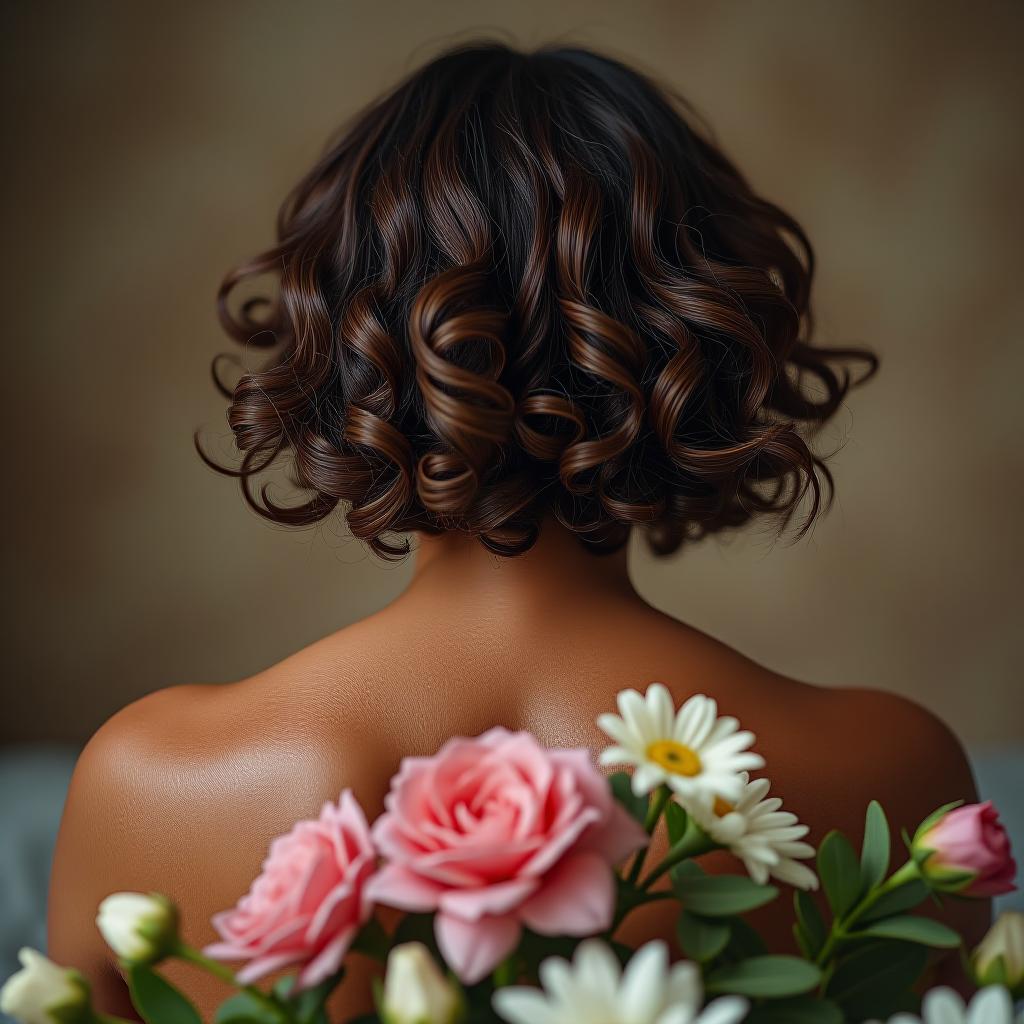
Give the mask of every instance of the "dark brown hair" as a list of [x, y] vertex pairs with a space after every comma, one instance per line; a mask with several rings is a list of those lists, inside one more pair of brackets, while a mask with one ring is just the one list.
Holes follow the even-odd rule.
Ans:
[[[872, 374], [877, 360], [866, 351], [810, 346], [812, 249], [797, 221], [757, 194], [694, 121], [683, 102], [616, 60], [577, 48], [546, 48], [529, 54], [488, 42], [457, 48], [432, 61], [360, 113], [295, 187], [279, 212], [277, 245], [226, 276], [218, 296], [222, 325], [240, 344], [277, 347], [267, 365], [226, 389], [229, 422], [243, 457], [237, 474], [250, 505], [276, 523], [299, 525], [321, 521], [344, 501], [350, 530], [386, 558], [407, 552], [406, 531], [466, 530], [495, 552], [512, 555], [529, 549], [547, 512], [598, 550], [620, 546], [634, 525], [645, 527], [657, 552], [772, 512], [784, 527], [806, 494], [810, 501], [801, 536], [822, 508], [821, 474], [831, 501], [832, 475], [799, 432], [831, 417], [852, 383], [843, 362], [859, 359]], [[255, 477], [289, 452], [292, 480], [307, 493], [301, 504], [278, 505]], [[238, 283], [269, 272], [281, 278], [273, 298], [249, 298], [233, 313], [227, 300]]]

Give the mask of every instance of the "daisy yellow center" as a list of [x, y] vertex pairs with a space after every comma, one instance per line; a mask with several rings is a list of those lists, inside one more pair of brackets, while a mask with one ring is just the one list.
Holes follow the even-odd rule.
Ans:
[[735, 810], [734, 805], [723, 799], [716, 796], [713, 807], [713, 812], [716, 817], [723, 817]]
[[647, 747], [646, 755], [649, 760], [659, 765], [670, 773], [692, 777], [698, 775], [701, 771], [702, 767], [700, 759], [697, 753], [689, 747], [673, 740], [666, 739], [653, 742]]

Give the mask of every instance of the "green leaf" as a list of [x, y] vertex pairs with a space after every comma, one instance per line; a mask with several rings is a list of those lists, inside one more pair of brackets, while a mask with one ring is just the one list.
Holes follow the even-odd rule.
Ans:
[[924, 819], [915, 831], [915, 836], [919, 835], [938, 822], [944, 815], [962, 805], [965, 801], [961, 799], [944, 804], [935, 810]]
[[819, 848], [817, 860], [819, 874], [831, 909], [836, 918], [842, 917], [855, 903], [861, 891], [859, 863], [851, 845], [842, 833], [834, 830], [825, 837]]
[[133, 1004], [147, 1024], [202, 1024], [200, 1016], [194, 1005], [175, 987], [148, 966], [136, 963], [127, 968], [129, 990]]
[[814, 988], [821, 981], [821, 972], [816, 966], [796, 957], [788, 956], [768, 955], [749, 959], [715, 969], [706, 980], [706, 991], [716, 993], [730, 993], [758, 997], [778, 997], [802, 994]]
[[801, 956], [807, 960], [814, 961], [815, 955], [802, 929], [798, 923], [792, 924], [792, 933]]
[[682, 948], [689, 958], [699, 963], [706, 963], [716, 957], [725, 947], [730, 937], [731, 928], [728, 922], [709, 920], [698, 917], [684, 910], [680, 915], [677, 924], [677, 934]]
[[696, 914], [715, 917], [732, 916], [750, 911], [769, 902], [777, 896], [778, 889], [771, 886], [761, 886], [744, 876], [695, 874], [688, 870], [673, 869], [671, 875], [674, 892], [686, 910]]
[[763, 955], [768, 952], [764, 942], [757, 930], [741, 917], [736, 917], [731, 922], [731, 934], [729, 942], [726, 948], [725, 955], [734, 960], [743, 960]]
[[[242, 991], [231, 997], [219, 1006], [215, 1013], [214, 1024], [277, 1024], [281, 1019], [281, 1014], [275, 1014], [264, 1004], [247, 992]], [[291, 977], [283, 980], [293, 981]]]
[[860, 863], [862, 889], [866, 891], [878, 885], [885, 877], [888, 870], [890, 855], [890, 830], [885, 813], [878, 801], [872, 800], [867, 807]]
[[909, 883], [882, 895], [870, 909], [864, 913], [860, 920], [862, 924], [904, 912], [919, 905], [928, 896], [930, 889], [919, 879], [913, 879]]
[[797, 889], [794, 893], [794, 906], [798, 924], [809, 949], [810, 958], [814, 958], [823, 946], [826, 939], [827, 929], [819, 909], [814, 899], [808, 892]]
[[634, 909], [650, 901], [650, 894], [645, 890], [625, 879], [616, 877], [616, 904], [620, 919]]
[[957, 948], [961, 943], [961, 939], [957, 932], [945, 925], [932, 919], [910, 915], [903, 915], [879, 920], [866, 929], [850, 933], [851, 938], [865, 937], [895, 939], [937, 948]]
[[688, 821], [688, 815], [681, 805], [674, 800], [669, 800], [665, 808], [665, 818], [670, 845], [673, 846], [682, 840], [686, 832]]
[[755, 1006], [744, 1019], [745, 1024], [843, 1024], [843, 1014], [834, 1002], [805, 995], [776, 1001]]
[[841, 958], [826, 988], [826, 995], [838, 1003], [849, 1020], [861, 1021], [873, 1017], [888, 1017], [901, 1002], [906, 993], [919, 978], [927, 963], [928, 953], [924, 947], [911, 943], [896, 941], [881, 941], [855, 948], [849, 955]]
[[645, 822], [648, 809], [649, 795], [638, 796], [633, 793], [631, 777], [627, 772], [616, 772], [610, 776], [608, 780], [614, 797], [630, 814], [634, 818], [642, 824]]

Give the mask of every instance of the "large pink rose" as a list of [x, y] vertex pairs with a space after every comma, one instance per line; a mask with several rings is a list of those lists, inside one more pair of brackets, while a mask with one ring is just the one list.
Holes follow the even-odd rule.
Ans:
[[1013, 891], [1016, 865], [1011, 855], [1010, 841], [992, 804], [990, 800], [982, 804], [972, 804], [953, 809], [914, 839], [916, 850], [931, 852], [923, 864], [923, 873], [934, 886], [969, 896], [993, 896]]
[[373, 836], [386, 863], [368, 886], [375, 901], [413, 912], [436, 911], [435, 933], [442, 954], [455, 973], [468, 985], [480, 980], [516, 947], [523, 924], [539, 933], [581, 936], [604, 931], [611, 923], [616, 897], [613, 866], [648, 841], [645, 831], [614, 801], [607, 783], [585, 749], [546, 750], [531, 734], [497, 727], [474, 739], [453, 738], [434, 757], [405, 757], [385, 802], [386, 811], [373, 826]]
[[345, 790], [337, 805], [325, 803], [318, 819], [298, 822], [289, 833], [273, 840], [260, 875], [233, 909], [216, 914], [211, 920], [222, 941], [205, 948], [206, 955], [225, 961], [245, 960], [249, 963], [237, 974], [239, 981], [247, 984], [279, 968], [301, 964], [296, 991], [315, 985], [335, 972], [361, 926], [367, 921], [373, 909], [365, 885], [375, 869], [376, 856], [364, 813], [350, 791]]

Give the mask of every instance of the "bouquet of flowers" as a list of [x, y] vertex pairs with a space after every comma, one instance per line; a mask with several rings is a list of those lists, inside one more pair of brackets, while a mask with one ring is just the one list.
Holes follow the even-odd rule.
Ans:
[[[869, 804], [860, 854], [839, 831], [828, 833], [816, 852], [805, 840], [808, 829], [770, 793], [769, 779], [749, 776], [764, 767], [751, 735], [706, 696], [694, 695], [677, 710], [666, 687], [655, 683], [644, 694], [628, 689], [618, 695], [618, 714], [601, 715], [597, 724], [612, 741], [598, 761], [632, 768], [606, 777], [585, 749], [545, 749], [531, 733], [495, 728], [475, 738], [452, 738], [433, 757], [406, 757], [392, 780], [384, 811], [371, 826], [351, 791], [272, 842], [262, 872], [236, 906], [212, 918], [219, 941], [199, 951], [180, 936], [174, 903], [160, 894], [117, 893], [102, 901], [96, 924], [122, 964], [135, 1008], [146, 1024], [201, 1024], [195, 1006], [157, 970], [168, 957], [187, 960], [238, 988], [216, 1012], [215, 1024], [327, 1024], [328, 1000], [353, 956], [374, 958], [383, 967], [373, 996], [377, 1010], [348, 1024], [735, 1024], [836, 1024], [886, 1018], [905, 1024], [923, 1012], [926, 1024], [1012, 1024], [1012, 998], [1024, 994], [1024, 914], [1005, 914], [971, 956], [951, 927], [911, 912], [927, 899], [984, 897], [1012, 890], [1015, 870], [1007, 838], [991, 805], [943, 806], [904, 837], [908, 859], [890, 871], [890, 826], [880, 804]], [[4, 985], [0, 1008], [26, 1024], [120, 1024], [91, 1006], [86, 979], [26, 948], [21, 970]], [[671, 964], [667, 943], [653, 940], [635, 951], [615, 938], [621, 923], [636, 907], [669, 900], [678, 908], [676, 935], [685, 958]], [[798, 956], [772, 954], [744, 915], [780, 897], [776, 882], [792, 888]], [[948, 988], [915, 995], [932, 949], [958, 949], [981, 990], [969, 1008]], [[713, 850], [730, 850], [745, 871], [735, 874], [707, 874], [698, 860]], [[652, 864], [650, 839], [660, 826], [667, 830], [667, 852]], [[387, 931], [376, 912], [385, 906], [403, 912]], [[256, 982], [283, 969], [293, 971], [268, 988]]]

